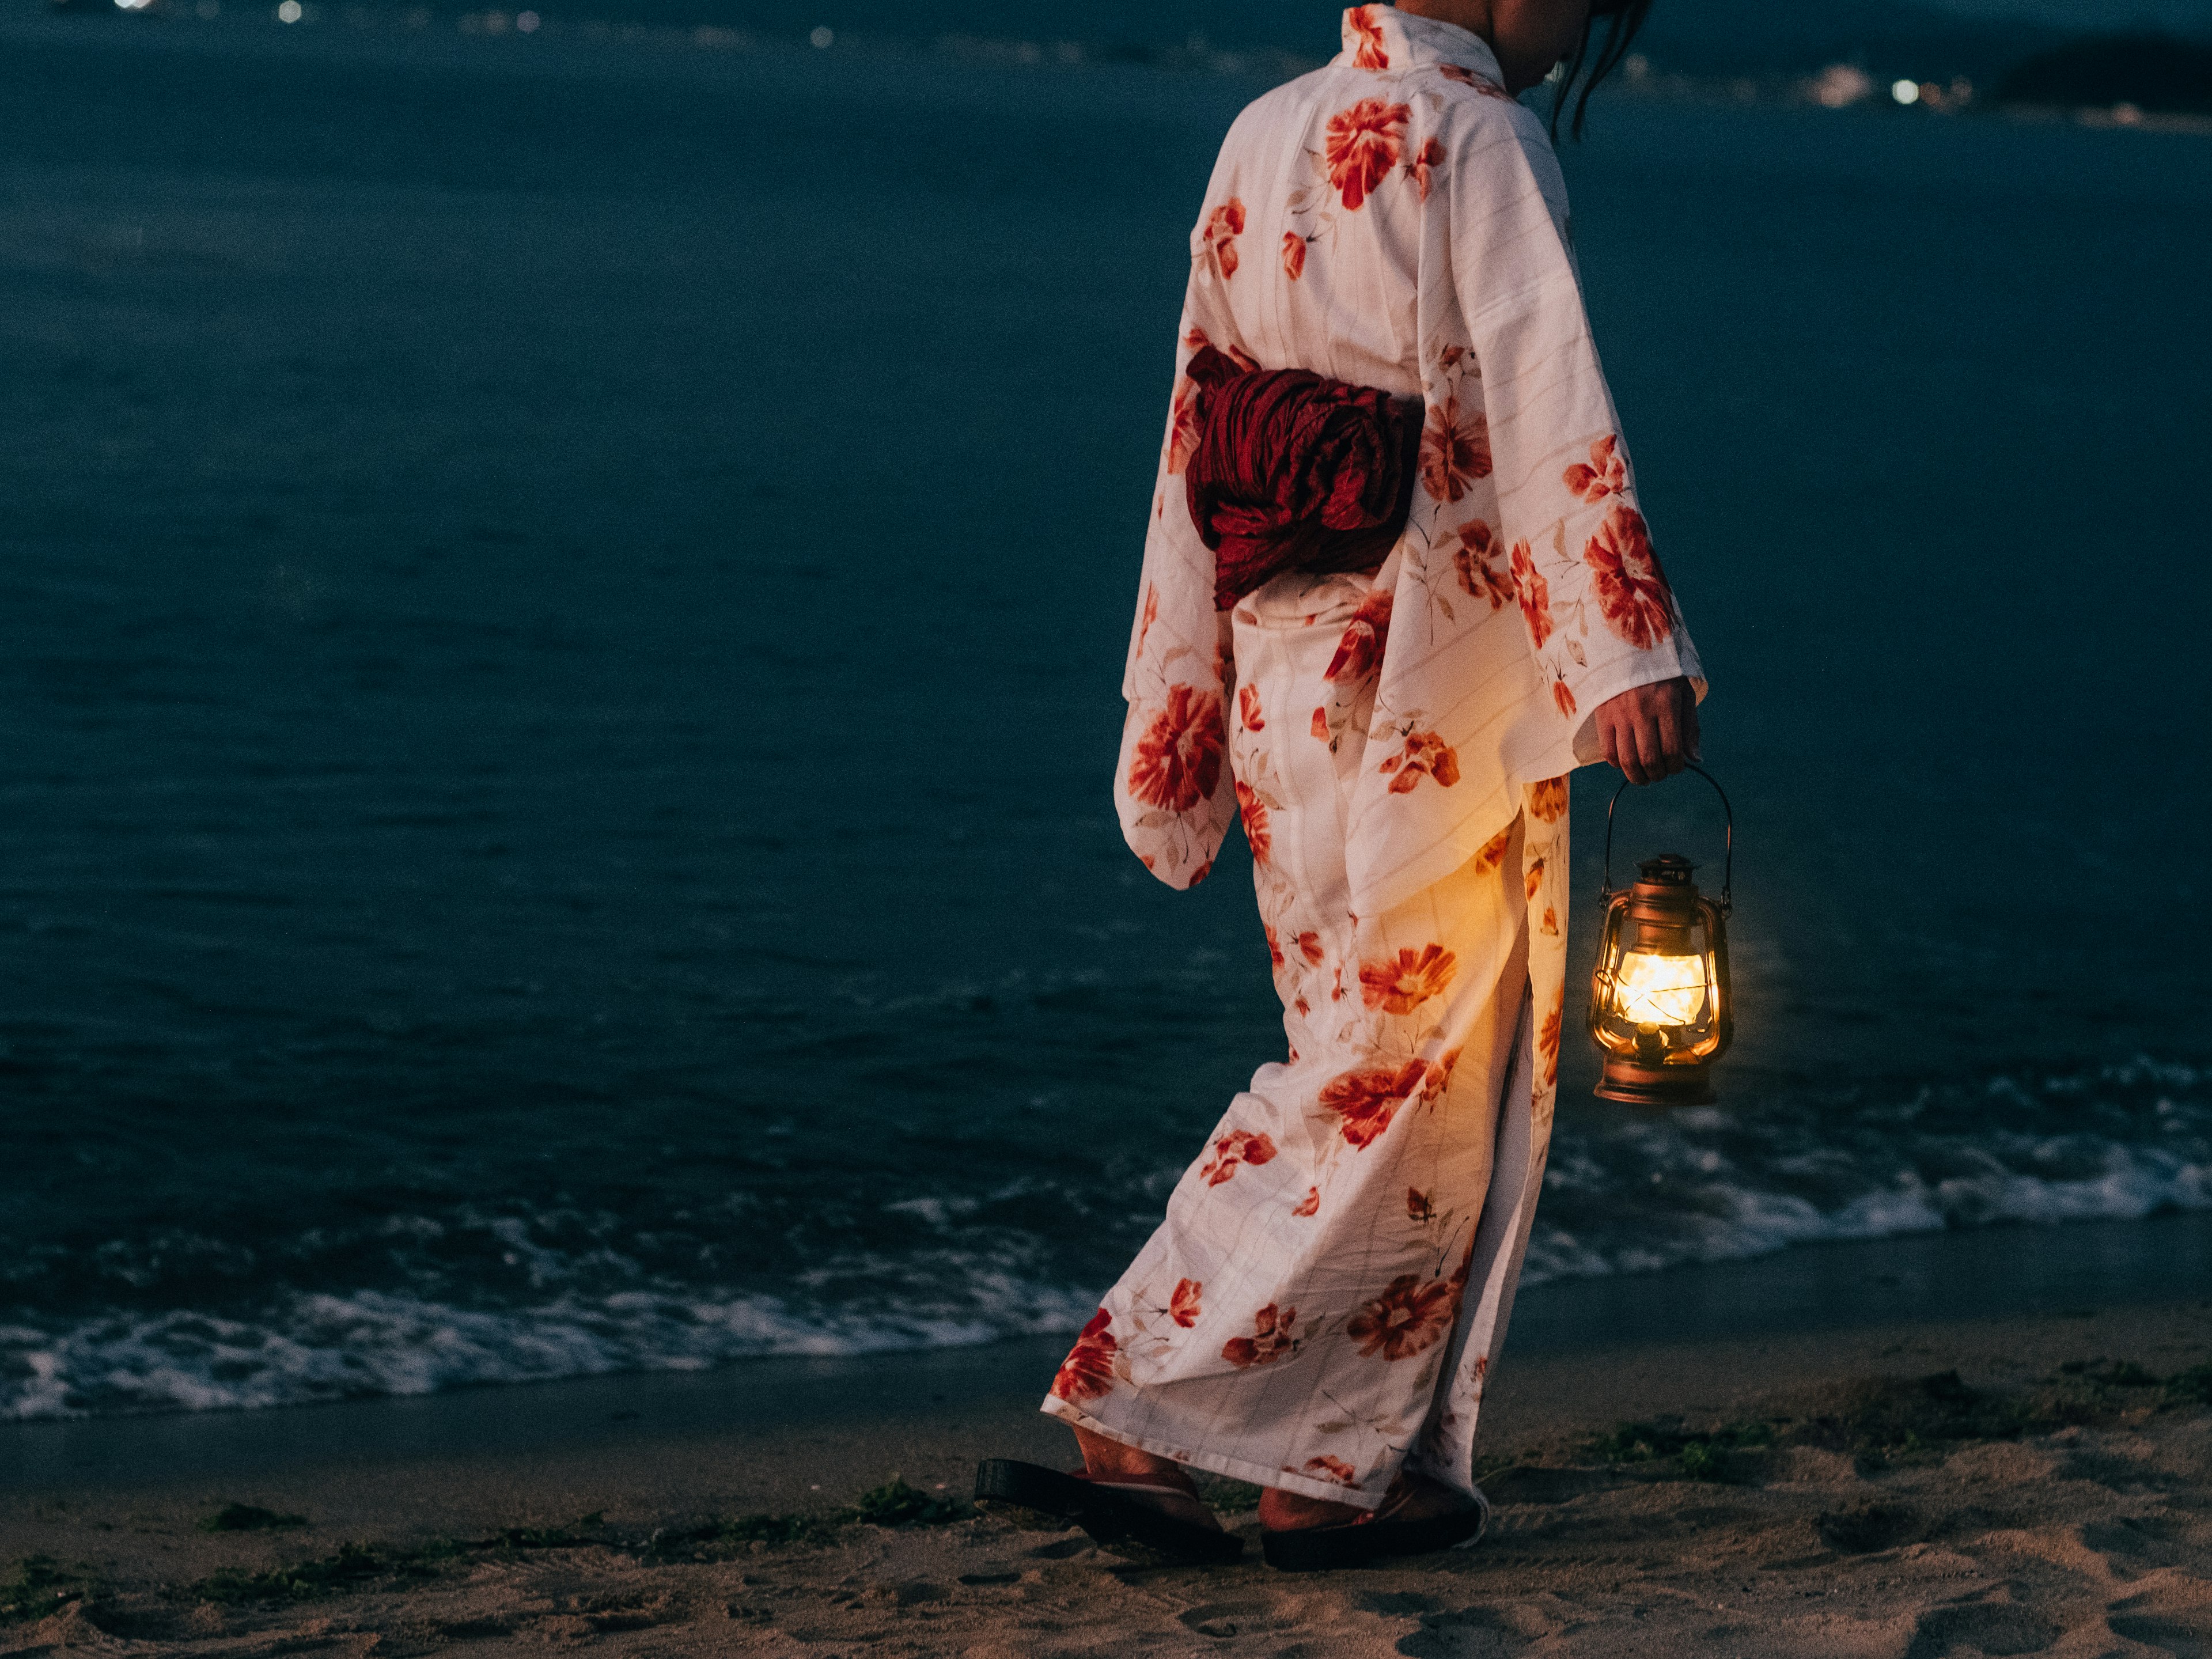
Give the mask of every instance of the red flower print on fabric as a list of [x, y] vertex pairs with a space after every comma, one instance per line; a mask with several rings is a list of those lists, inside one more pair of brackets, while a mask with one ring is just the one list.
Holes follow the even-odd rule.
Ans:
[[1104, 1395], [1115, 1387], [1118, 1344], [1110, 1332], [1110, 1315], [1102, 1307], [1082, 1330], [1079, 1340], [1057, 1372], [1049, 1391], [1054, 1396], [1073, 1402]]
[[1392, 590], [1380, 588], [1370, 591], [1354, 614], [1323, 677], [1327, 682], [1362, 679], [1376, 666], [1386, 647], [1395, 599]]
[[1434, 732], [1417, 732], [1407, 735], [1404, 751], [1384, 761], [1378, 770], [1383, 775], [1395, 775], [1389, 792], [1395, 794], [1412, 792], [1423, 776], [1431, 776], [1441, 787], [1451, 787], [1458, 782], [1461, 775], [1456, 752]]
[[1618, 437], [1610, 434], [1592, 443], [1589, 465], [1572, 464], [1563, 476], [1566, 487], [1583, 501], [1595, 502], [1626, 487], [1626, 463], [1618, 452]]
[[1595, 573], [1594, 588], [1608, 629], [1624, 641], [1638, 649], [1650, 649], [1670, 636], [1674, 606], [1670, 591], [1641, 514], [1617, 501], [1599, 531], [1584, 550], [1583, 559]]
[[1463, 416], [1455, 394], [1429, 410], [1419, 453], [1420, 483], [1432, 500], [1455, 503], [1464, 498], [1472, 483], [1491, 476], [1493, 465], [1486, 415], [1480, 410]]
[[1238, 706], [1244, 729], [1255, 733], [1265, 729], [1261, 702], [1255, 687], [1247, 684], [1238, 689]]
[[1320, 1200], [1317, 1186], [1310, 1187], [1305, 1199], [1291, 1212], [1296, 1218], [1309, 1218], [1317, 1213]]
[[1273, 925], [1263, 923], [1263, 928], [1268, 949], [1272, 969], [1279, 970], [1285, 965], [1285, 958], [1280, 945], [1279, 935]]
[[1419, 199], [1425, 204], [1431, 192], [1433, 171], [1442, 166], [1446, 159], [1446, 151], [1438, 139], [1431, 137], [1407, 165], [1407, 172], [1417, 186]]
[[1218, 785], [1226, 733], [1221, 700], [1216, 694], [1198, 692], [1186, 684], [1170, 686], [1167, 704], [1137, 744], [1128, 778], [1130, 793], [1146, 805], [1179, 814], [1211, 798]]
[[1302, 1473], [1348, 1486], [1358, 1486], [1358, 1481], [1353, 1466], [1341, 1459], [1328, 1455], [1322, 1455], [1308, 1460], [1302, 1470], [1294, 1470], [1286, 1465], [1283, 1467], [1285, 1473]]
[[1409, 1185], [1407, 1194], [1407, 1205], [1409, 1219], [1424, 1224], [1435, 1219], [1436, 1212], [1429, 1195]]
[[1151, 627], [1157, 619], [1159, 602], [1157, 586], [1148, 583], [1146, 587], [1136, 650], [1140, 655]]
[[1307, 258], [1307, 244], [1305, 240], [1294, 233], [1285, 232], [1283, 236], [1280, 254], [1283, 268], [1289, 281], [1295, 282], [1302, 277]]
[[1493, 564], [1493, 555], [1502, 560], [1504, 555], [1488, 524], [1477, 519], [1462, 526], [1458, 533], [1462, 545], [1453, 556], [1460, 586], [1469, 596], [1486, 599], [1493, 614], [1517, 598], [1517, 586], [1509, 564]]
[[1431, 1068], [1431, 1074], [1424, 1091], [1424, 1101], [1431, 1103], [1448, 1090], [1451, 1078], [1463, 1051], [1459, 1048], [1446, 1052]]
[[1363, 1304], [1345, 1327], [1347, 1337], [1358, 1343], [1362, 1358], [1381, 1356], [1389, 1363], [1418, 1355], [1433, 1346], [1449, 1332], [1457, 1310], [1461, 1286], [1450, 1278], [1422, 1282], [1417, 1274], [1405, 1274], [1394, 1279], [1378, 1297]]
[[1196, 383], [1186, 377], [1177, 379], [1172, 398], [1170, 427], [1167, 442], [1167, 467], [1170, 476], [1182, 473], [1196, 453], [1200, 436], [1199, 413], [1199, 389]]
[[1577, 705], [1574, 692], [1561, 675], [1553, 681], [1553, 691], [1555, 705], [1563, 717], [1572, 718], [1577, 712]]
[[1400, 1107], [1411, 1097], [1427, 1087], [1432, 1068], [1426, 1062], [1415, 1059], [1399, 1067], [1382, 1067], [1342, 1073], [1322, 1086], [1319, 1104], [1340, 1117], [1339, 1132], [1346, 1142], [1356, 1150], [1364, 1150], [1385, 1133]]
[[1202, 1284], [1188, 1279], [1182, 1279], [1170, 1297], [1169, 1314], [1176, 1325], [1187, 1328], [1194, 1327], [1201, 1316], [1201, 1303]]
[[1314, 738], [1323, 742], [1331, 742], [1326, 708], [1316, 708], [1311, 723], [1311, 733]]
[[1511, 838], [1512, 826], [1509, 824], [1484, 844], [1471, 861], [1477, 874], [1486, 874], [1500, 867]]
[[1214, 1157], [1198, 1172], [1209, 1187], [1218, 1186], [1232, 1178], [1239, 1164], [1262, 1165], [1274, 1159], [1278, 1150], [1268, 1135], [1233, 1131], [1214, 1141]]
[[1362, 6], [1347, 10], [1345, 16], [1346, 24], [1358, 39], [1358, 45], [1353, 67], [1364, 70], [1378, 71], [1389, 68], [1389, 60], [1382, 32], [1371, 6]]
[[1564, 987], [1541, 1024], [1536, 1047], [1544, 1060], [1541, 1076], [1541, 1086], [1548, 1088], [1555, 1084], [1559, 1063], [1563, 1029], [1564, 991]]
[[1529, 543], [1522, 540], [1514, 544], [1511, 555], [1511, 567], [1516, 592], [1534, 645], [1540, 650], [1555, 629], [1550, 608], [1548, 582], [1535, 568]]
[[1477, 76], [1466, 67], [1454, 64], [1438, 64], [1439, 71], [1445, 78], [1466, 86], [1485, 96], [1507, 102], [1517, 101], [1501, 86]]
[[[1194, 326], [1184, 335], [1182, 343], [1187, 350], [1194, 354], [1206, 348], [1212, 343], [1203, 328]], [[1240, 348], [1233, 345], [1219, 349], [1243, 369], [1248, 372], [1258, 368], [1257, 362]]]
[[1302, 952], [1310, 963], [1318, 966], [1324, 959], [1325, 951], [1317, 932], [1308, 931], [1299, 934], [1297, 941]]
[[1432, 943], [1419, 950], [1401, 948], [1395, 957], [1363, 963], [1358, 970], [1364, 1005], [1370, 1009], [1381, 1008], [1394, 1015], [1408, 1015], [1427, 1000], [1444, 994], [1457, 972], [1455, 955]]
[[1528, 799], [1530, 809], [1539, 819], [1547, 823], [1558, 822], [1566, 812], [1569, 805], [1568, 780], [1564, 776], [1537, 782], [1528, 787]]
[[1412, 115], [1407, 105], [1390, 103], [1381, 98], [1367, 98], [1330, 118], [1325, 132], [1324, 159], [1328, 178], [1347, 211], [1359, 211], [1367, 198], [1399, 162], [1402, 154], [1401, 132]]
[[1524, 872], [1524, 878], [1527, 899], [1532, 902], [1540, 890], [1547, 866], [1547, 860], [1540, 858], [1534, 861]]
[[1226, 1362], [1242, 1368], [1268, 1364], [1295, 1352], [1301, 1340], [1291, 1334], [1297, 1310], [1294, 1308], [1279, 1310], [1272, 1303], [1255, 1315], [1255, 1337], [1231, 1339], [1224, 1346], [1221, 1355]]
[[1240, 264], [1234, 241], [1246, 228], [1246, 210], [1241, 200], [1233, 197], [1213, 210], [1206, 222], [1201, 240], [1202, 259], [1224, 281], [1233, 277]]
[[1234, 786], [1239, 811], [1252, 857], [1256, 865], [1265, 868], [1269, 860], [1271, 840], [1267, 807], [1253, 790], [1239, 780]]

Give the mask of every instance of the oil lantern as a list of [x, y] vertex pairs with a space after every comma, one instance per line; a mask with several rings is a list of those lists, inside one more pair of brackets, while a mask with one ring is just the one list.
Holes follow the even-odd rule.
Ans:
[[1638, 879], [1625, 891], [1614, 892], [1610, 881], [1613, 816], [1626, 782], [1608, 809], [1601, 933], [1589, 1016], [1589, 1030], [1605, 1059], [1597, 1097], [1656, 1108], [1711, 1103], [1711, 1068], [1732, 1042], [1734, 1019], [1725, 923], [1732, 907], [1733, 819], [1724, 791], [1702, 769], [1692, 767], [1720, 795], [1728, 823], [1723, 888], [1717, 901], [1702, 895], [1692, 878], [1696, 866], [1677, 854], [1666, 854], [1641, 862]]

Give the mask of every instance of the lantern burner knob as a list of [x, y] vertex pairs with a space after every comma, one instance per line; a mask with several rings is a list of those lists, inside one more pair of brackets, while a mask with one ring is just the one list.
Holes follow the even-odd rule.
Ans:
[[1667, 854], [1640, 862], [1639, 872], [1642, 882], [1665, 886], [1692, 886], [1696, 865], [1679, 854]]

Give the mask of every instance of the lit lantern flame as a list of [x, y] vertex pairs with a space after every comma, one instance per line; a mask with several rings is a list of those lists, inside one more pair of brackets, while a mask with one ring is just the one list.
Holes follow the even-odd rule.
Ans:
[[1711, 988], [1705, 958], [1700, 955], [1660, 955], [1632, 951], [1623, 955], [1615, 974], [1614, 1005], [1618, 1017], [1644, 1030], [1697, 1026], [1705, 1020]]

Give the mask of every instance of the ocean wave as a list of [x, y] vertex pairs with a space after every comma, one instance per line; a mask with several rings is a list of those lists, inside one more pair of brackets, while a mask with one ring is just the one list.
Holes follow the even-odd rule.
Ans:
[[1707, 1107], [1594, 1130], [1563, 1125], [1556, 1133], [1523, 1283], [1743, 1259], [1800, 1245], [1886, 1237], [1966, 1227], [2140, 1218], [2163, 1211], [2212, 1210], [2212, 1099], [2200, 1069], [2142, 1060], [2125, 1065], [2027, 1079], [2008, 1073], [1973, 1083], [1928, 1087], [1905, 1099], [1787, 1101], [1741, 1112]]
[[[702, 1369], [742, 1358], [953, 1346], [1080, 1328], [1099, 1288], [1153, 1222], [1173, 1169], [1130, 1169], [1085, 1194], [1031, 1181], [974, 1190], [882, 1194], [871, 1212], [840, 1211], [847, 1246], [775, 1256], [743, 1202], [714, 1225], [693, 1217], [682, 1249], [612, 1214], [396, 1216], [372, 1229], [386, 1257], [404, 1244], [410, 1283], [274, 1290], [226, 1300], [220, 1310], [140, 1304], [64, 1316], [52, 1304], [0, 1313], [0, 1419], [27, 1419], [123, 1412], [256, 1407], [637, 1370]], [[2036, 1077], [2008, 1073], [1893, 1095], [1796, 1099], [1558, 1126], [1524, 1283], [1735, 1261], [1804, 1245], [2002, 1224], [2045, 1225], [2212, 1209], [2212, 1072], [2149, 1061]], [[221, 1283], [201, 1270], [220, 1242], [161, 1237], [137, 1254], [122, 1250], [106, 1281], [164, 1289], [150, 1260], [192, 1264], [176, 1291]], [[335, 1276], [368, 1259], [355, 1240], [329, 1253], [283, 1252], [289, 1272], [314, 1263]], [[763, 1283], [737, 1283], [717, 1269], [749, 1256]], [[696, 1284], [672, 1268], [685, 1259], [707, 1267]]]
[[132, 1412], [252, 1408], [379, 1396], [420, 1395], [464, 1386], [538, 1382], [628, 1371], [701, 1370], [749, 1357], [842, 1355], [963, 1346], [1079, 1326], [1095, 1304], [1077, 1293], [985, 1275], [963, 1284], [959, 1309], [861, 1311], [804, 1308], [784, 1297], [743, 1293], [720, 1299], [667, 1289], [495, 1310], [464, 1309], [391, 1292], [298, 1295], [246, 1320], [187, 1311], [88, 1320], [58, 1332], [0, 1325], [0, 1418], [21, 1420]]

